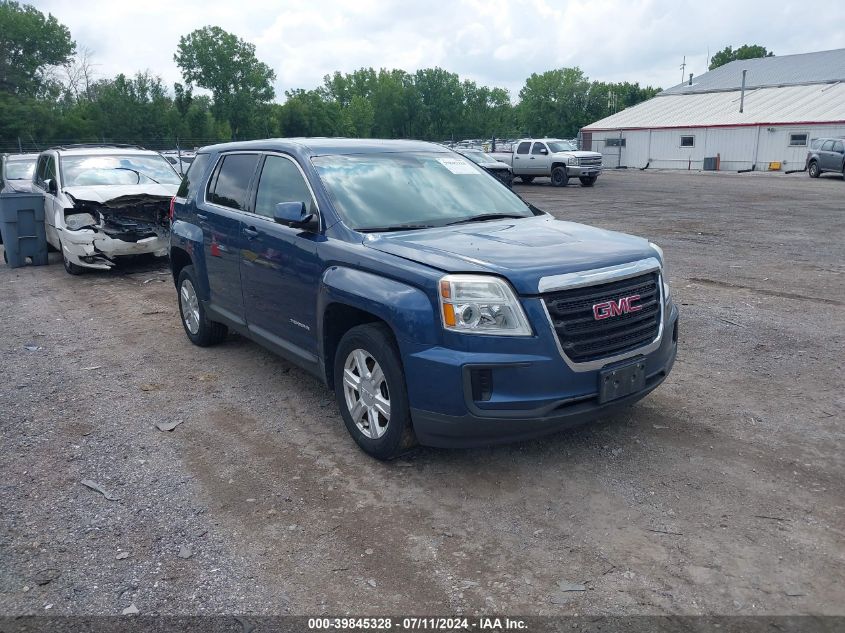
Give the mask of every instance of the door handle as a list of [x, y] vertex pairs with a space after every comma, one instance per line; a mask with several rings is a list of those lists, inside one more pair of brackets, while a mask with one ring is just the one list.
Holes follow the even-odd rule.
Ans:
[[246, 227], [243, 229], [243, 233], [249, 237], [251, 240], [259, 235], [259, 231], [252, 227]]
[[197, 218], [200, 220], [204, 221], [208, 219], [208, 216], [204, 214], [197, 213]]

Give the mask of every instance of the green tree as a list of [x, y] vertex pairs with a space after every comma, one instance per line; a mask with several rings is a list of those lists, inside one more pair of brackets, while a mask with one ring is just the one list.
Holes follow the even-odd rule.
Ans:
[[0, 91], [31, 96], [41, 96], [50, 86], [49, 68], [68, 63], [75, 51], [75, 44], [68, 29], [57, 21], [51, 14], [45, 15], [30, 5], [21, 5], [11, 0], [0, 0]]
[[249, 135], [249, 128], [255, 121], [259, 105], [269, 103], [275, 96], [272, 84], [276, 77], [273, 70], [255, 57], [255, 46], [216, 26], [206, 26], [180, 38], [174, 60], [180, 68], [186, 83], [208, 89], [212, 92], [214, 113], [216, 117], [229, 123], [233, 138]]
[[735, 50], [730, 45], [726, 47], [712, 56], [708, 70], [712, 70], [733, 61], [774, 56], [774, 53], [769, 51], [764, 46], [756, 45], [743, 45]]
[[534, 73], [527, 80], [520, 92], [520, 118], [524, 132], [535, 136], [544, 135], [571, 137], [588, 122], [587, 105], [591, 86], [589, 80], [578, 67], [552, 70], [540, 74]]

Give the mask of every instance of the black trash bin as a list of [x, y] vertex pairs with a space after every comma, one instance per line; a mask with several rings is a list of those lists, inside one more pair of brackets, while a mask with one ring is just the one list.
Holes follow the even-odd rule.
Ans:
[[10, 267], [15, 268], [26, 265], [28, 258], [33, 265], [45, 265], [49, 262], [44, 221], [45, 220], [44, 199], [43, 194], [17, 193], [1, 193], [0, 198], [0, 232], [2, 236], [4, 252], [4, 259]]

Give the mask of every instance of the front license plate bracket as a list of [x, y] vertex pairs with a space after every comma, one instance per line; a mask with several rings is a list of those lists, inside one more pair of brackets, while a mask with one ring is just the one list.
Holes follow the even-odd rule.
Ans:
[[635, 393], [645, 388], [645, 360], [641, 359], [624, 365], [600, 371], [599, 376], [599, 402], [603, 403], [612, 401]]

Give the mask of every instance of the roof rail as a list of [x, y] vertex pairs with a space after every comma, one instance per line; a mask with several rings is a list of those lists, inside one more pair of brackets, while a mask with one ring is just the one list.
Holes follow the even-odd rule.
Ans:
[[136, 149], [144, 150], [145, 148], [139, 145], [132, 144], [110, 143], [78, 143], [74, 144], [68, 144], [52, 146], [47, 149], [59, 150], [93, 148], [113, 148]]

